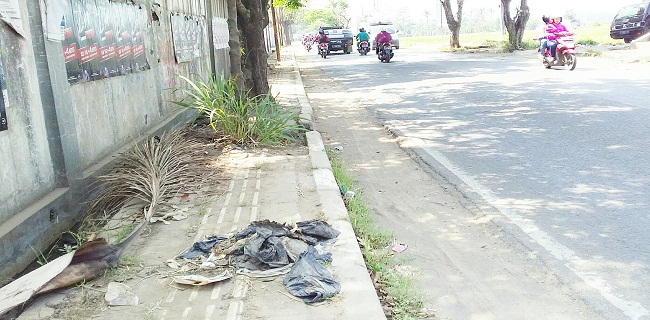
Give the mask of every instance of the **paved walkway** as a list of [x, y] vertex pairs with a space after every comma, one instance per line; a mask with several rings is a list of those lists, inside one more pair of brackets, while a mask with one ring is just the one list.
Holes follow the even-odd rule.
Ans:
[[[65, 316], [51, 306], [89, 303], [95, 308], [92, 319], [159, 319], [163, 320], [192, 319], [216, 319], [237, 320], [260, 319], [362, 319], [367, 320], [386, 319], [369, 277], [331, 170], [319, 132], [308, 132], [307, 136], [308, 146], [285, 149], [235, 150], [219, 156], [218, 164], [226, 179], [221, 185], [212, 187], [219, 190], [219, 195], [202, 204], [189, 206], [188, 219], [174, 222], [168, 225], [156, 224], [127, 250], [125, 255], [138, 262], [128, 272], [118, 271], [105, 281], [120, 281], [129, 286], [139, 299], [139, 305], [107, 308], [102, 300], [105, 286], [76, 288], [39, 297], [18, 319], [83, 319], [83, 315]], [[263, 281], [240, 275], [226, 281], [200, 287], [183, 287], [172, 283], [170, 276], [174, 272], [165, 263], [208, 235], [222, 235], [236, 231], [248, 225], [251, 221], [267, 219], [280, 222], [294, 222], [323, 217], [341, 233], [332, 250], [333, 262], [327, 267], [341, 286], [341, 293], [318, 305], [308, 305], [289, 294], [282, 283], [282, 276]], [[273, 93], [282, 104], [300, 111], [306, 124], [311, 122], [311, 111], [291, 48], [285, 48], [281, 63], [275, 63], [269, 77]]]

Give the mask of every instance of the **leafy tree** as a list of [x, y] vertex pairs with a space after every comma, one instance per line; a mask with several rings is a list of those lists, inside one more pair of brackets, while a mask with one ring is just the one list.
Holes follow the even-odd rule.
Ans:
[[504, 24], [508, 33], [509, 50], [511, 51], [522, 48], [522, 42], [526, 24], [530, 16], [530, 11], [526, 0], [521, 0], [520, 6], [516, 8], [516, 13], [513, 19], [511, 16], [510, 5], [512, 0], [501, 0], [502, 11]]
[[464, 0], [456, 0], [457, 7], [456, 18], [452, 10], [451, 0], [439, 0], [443, 7], [447, 24], [451, 34], [450, 37], [450, 48], [460, 48], [459, 40], [459, 36], [462, 18], [462, 11]]
[[350, 17], [346, 17], [347, 12], [346, 12], [349, 6], [346, 0], [330, 0], [329, 7], [331, 11], [337, 19], [337, 24], [335, 25], [341, 26], [345, 28], [349, 28], [349, 23], [351, 19]]

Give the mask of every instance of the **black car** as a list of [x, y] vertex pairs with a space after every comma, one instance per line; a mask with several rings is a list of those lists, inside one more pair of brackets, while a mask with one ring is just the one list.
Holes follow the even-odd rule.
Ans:
[[329, 51], [342, 51], [348, 54], [352, 52], [353, 38], [352, 32], [339, 26], [326, 26], [321, 28], [329, 38]]
[[618, 13], [615, 17], [610, 27], [610, 37], [614, 39], [623, 39], [626, 44], [646, 33], [650, 32], [650, 2], [641, 3], [627, 6], [620, 9]]

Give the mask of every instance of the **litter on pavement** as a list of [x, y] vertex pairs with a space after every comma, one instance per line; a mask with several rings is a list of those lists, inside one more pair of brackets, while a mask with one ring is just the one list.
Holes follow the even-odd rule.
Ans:
[[[324, 221], [316, 219], [299, 222], [290, 226], [267, 220], [253, 222], [231, 237], [212, 236], [203, 241], [197, 242], [187, 251], [178, 257], [182, 259], [202, 259], [202, 268], [235, 267], [237, 274], [260, 278], [276, 276], [285, 274], [284, 283], [290, 293], [308, 303], [315, 303], [337, 294], [340, 290], [340, 286], [321, 262], [332, 262], [332, 256], [327, 250], [340, 233]], [[206, 279], [200, 276], [190, 275], [183, 278], [177, 277], [173, 279], [178, 283], [197, 285], [203, 285]]]

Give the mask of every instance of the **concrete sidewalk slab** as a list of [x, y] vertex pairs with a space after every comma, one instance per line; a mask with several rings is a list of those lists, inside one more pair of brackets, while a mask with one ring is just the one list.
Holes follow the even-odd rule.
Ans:
[[[307, 147], [293, 147], [285, 149], [233, 150], [215, 159], [224, 177], [220, 194], [202, 203], [193, 203], [188, 212], [188, 219], [166, 225], [155, 224], [128, 249], [125, 255], [138, 262], [127, 269], [119, 269], [112, 276], [97, 281], [95, 286], [82, 287], [40, 297], [17, 319], [64, 319], [60, 309], [87, 303], [94, 309], [87, 312], [87, 318], [119, 320], [128, 319], [221, 319], [232, 320], [255, 319], [308, 319], [325, 320], [354, 319], [375, 320], [386, 319], [370, 278], [330, 166], [320, 134], [314, 131], [307, 133]], [[283, 276], [262, 280], [236, 275], [233, 279], [200, 287], [185, 287], [173, 283], [170, 278], [177, 272], [166, 265], [166, 260], [173, 259], [192, 245], [210, 235], [223, 235], [240, 230], [253, 221], [266, 219], [288, 223], [312, 219], [325, 217], [330, 224], [341, 233], [332, 248], [333, 262], [327, 267], [342, 287], [339, 294], [319, 304], [309, 305], [290, 295], [282, 283]], [[290, 48], [286, 48], [282, 61], [275, 63], [270, 81], [273, 94], [281, 104], [298, 111], [306, 124], [311, 123], [311, 107], [305, 93], [295, 59]], [[116, 281], [127, 285], [140, 299], [139, 306], [106, 307], [103, 298], [107, 281]]]

